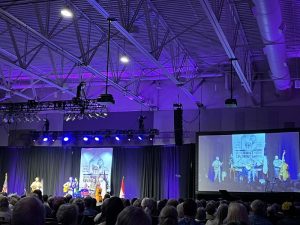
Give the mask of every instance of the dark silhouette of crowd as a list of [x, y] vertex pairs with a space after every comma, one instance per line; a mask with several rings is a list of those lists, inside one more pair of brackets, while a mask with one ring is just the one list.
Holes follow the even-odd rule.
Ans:
[[43, 195], [40, 191], [36, 191], [28, 196], [7, 195], [6, 193], [0, 193], [0, 224], [25, 225], [121, 225], [296, 225], [300, 225], [300, 206], [297, 202], [287, 201], [280, 204], [275, 203], [271, 204], [267, 204], [260, 200], [255, 200], [251, 202], [219, 200], [217, 201], [212, 200], [208, 201], [204, 200], [182, 199], [165, 199], [158, 201], [151, 198], [147, 198], [139, 199], [135, 198], [130, 200], [111, 196], [107, 194], [101, 204], [97, 204], [95, 199], [89, 196], [82, 198], [73, 198], [69, 195], [64, 197], [60, 196], [51, 196]]

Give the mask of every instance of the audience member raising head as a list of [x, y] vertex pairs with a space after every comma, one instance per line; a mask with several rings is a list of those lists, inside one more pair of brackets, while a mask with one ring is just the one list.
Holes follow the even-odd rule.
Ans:
[[249, 225], [248, 215], [246, 207], [243, 204], [235, 202], [231, 202], [229, 205], [228, 209], [228, 213], [226, 218], [224, 221], [227, 225], [232, 222], [236, 222], [245, 224]]
[[118, 215], [117, 220], [115, 225], [151, 225], [151, 221], [149, 216], [144, 212], [142, 208], [138, 207], [130, 206], [128, 207], [127, 207]]
[[159, 217], [159, 225], [177, 225], [178, 223], [178, 214], [176, 208], [170, 205], [166, 205], [161, 211]]
[[45, 212], [44, 207], [41, 201], [34, 197], [27, 197], [23, 198], [15, 205], [12, 216], [12, 225], [42, 225], [44, 224], [45, 216]]
[[123, 203], [121, 199], [117, 197], [112, 197], [110, 198], [105, 200], [105, 201], [102, 207], [102, 213], [105, 221], [106, 222], [102, 224], [109, 225], [115, 225], [117, 218], [117, 217], [119, 214], [124, 208]]

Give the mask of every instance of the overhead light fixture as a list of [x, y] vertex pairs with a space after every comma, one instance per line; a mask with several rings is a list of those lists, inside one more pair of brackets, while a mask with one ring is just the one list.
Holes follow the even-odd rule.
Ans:
[[65, 18], [73, 18], [74, 15], [72, 11], [69, 7], [65, 6], [61, 11], [61, 15]]
[[124, 64], [128, 64], [130, 60], [129, 60], [128, 56], [124, 55], [120, 57], [120, 62], [122, 62]]
[[115, 139], [116, 141], [120, 141], [120, 137], [118, 136], [116, 136]]
[[83, 137], [83, 141], [85, 141], [85, 142], [89, 140], [88, 137], [84, 136], [86, 137]]
[[99, 140], [100, 142], [100, 138], [96, 136], [95, 138], [94, 136], [94, 140], [98, 142]]
[[44, 137], [43, 140], [43, 142], [47, 142], [48, 141], [48, 137]]
[[233, 99], [233, 60], [238, 60], [235, 58], [231, 59], [230, 58], [231, 66], [230, 81], [230, 98], [226, 99], [225, 102], [226, 107], [231, 108], [237, 107], [237, 101], [234, 97]]
[[105, 93], [100, 95], [100, 97], [96, 100], [100, 103], [104, 105], [115, 104], [115, 101], [112, 95], [108, 93], [108, 85], [109, 71], [109, 67], [110, 49], [110, 40], [111, 26], [111, 22], [115, 20], [111, 18], [108, 18], [108, 33], [107, 50], [107, 55], [106, 68], [106, 72]]
[[64, 143], [65, 142], [69, 141], [69, 137], [65, 136], [63, 139]]

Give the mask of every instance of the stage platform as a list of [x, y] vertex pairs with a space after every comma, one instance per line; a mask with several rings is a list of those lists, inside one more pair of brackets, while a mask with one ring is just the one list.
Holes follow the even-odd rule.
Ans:
[[230, 201], [239, 200], [250, 202], [256, 199], [259, 199], [269, 203], [275, 203], [275, 202], [280, 204], [285, 201], [296, 201], [300, 202], [300, 193], [298, 192], [229, 192], [225, 190], [221, 190], [218, 192], [213, 191], [211, 192], [196, 192], [196, 199], [215, 200], [225, 199]]

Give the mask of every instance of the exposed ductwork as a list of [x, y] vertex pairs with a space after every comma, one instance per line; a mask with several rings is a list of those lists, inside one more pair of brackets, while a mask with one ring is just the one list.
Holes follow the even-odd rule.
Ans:
[[274, 81], [275, 86], [278, 92], [282, 92], [291, 88], [291, 82], [290, 75], [287, 63], [285, 38], [283, 33], [282, 26], [282, 17], [280, 5], [278, 0], [252, 0], [255, 6], [254, 11], [263, 41], [265, 45], [264, 52], [266, 54], [271, 72], [271, 76]]

